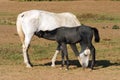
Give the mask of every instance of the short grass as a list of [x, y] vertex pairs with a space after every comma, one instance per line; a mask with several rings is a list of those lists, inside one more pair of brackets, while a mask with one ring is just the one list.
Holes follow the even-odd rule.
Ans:
[[15, 25], [17, 14], [13, 14], [6, 12], [0, 12], [0, 25]]
[[[96, 54], [97, 52], [96, 57], [97, 61], [100, 61], [103, 60], [103, 62], [110, 61], [110, 64], [115, 63], [118, 65], [120, 65], [120, 45], [119, 47], [120, 43], [120, 38], [118, 37], [109, 41], [108, 39], [108, 41], [103, 39], [101, 41], [99, 44], [95, 44], [94, 42], [94, 44], [96, 48]], [[18, 65], [23, 63], [22, 48], [20, 44], [3, 44], [5, 45], [0, 45], [0, 65], [14, 65], [12, 64]], [[29, 53], [31, 61], [34, 65], [35, 62], [36, 64], [40, 61], [46, 59], [51, 60], [52, 57], [55, 51], [57, 43], [55, 42], [51, 42], [47, 43], [48, 42], [40, 44], [39, 45], [35, 44], [32, 44], [29, 50]], [[105, 22], [109, 23], [111, 22], [115, 24], [119, 22], [120, 22], [120, 16], [116, 15], [97, 14], [89, 13], [85, 13], [83, 14], [76, 14], [78, 18], [81, 21], [79, 22], [86, 23], [101, 23]], [[5, 12], [1, 12], [3, 13], [0, 13], [0, 25], [15, 25], [17, 14], [13, 14]], [[68, 50], [70, 59], [77, 59], [73, 53], [73, 52], [69, 46], [68, 45]], [[60, 55], [58, 56], [59, 60], [61, 60]], [[79, 48], [80, 51], [79, 43], [78, 45], [77, 45]], [[98, 64], [100, 64], [102, 63], [98, 62]], [[103, 65], [106, 65], [104, 62]], [[103, 34], [102, 34], [103, 36], [105, 35]]]
[[8, 44], [4, 45], [0, 45], [0, 58], [1, 62], [0, 60], [0, 65], [5, 64], [5, 65], [10, 64], [21, 64], [22, 57], [22, 53], [20, 47], [22, 46], [19, 45], [11, 44]]
[[87, 22], [88, 23], [100, 23], [105, 22], [109, 23], [112, 22], [116, 23], [120, 22], [120, 16], [116, 15], [100, 14], [86, 13], [82, 13], [84, 14], [77, 14], [77, 17], [81, 23]]
[[[102, 40], [101, 42], [97, 44], [95, 42], [94, 45], [96, 48], [96, 53], [97, 65], [100, 66], [100, 65], [104, 66], [108, 65], [109, 66], [114, 64], [116, 65], [120, 65], [120, 59], [119, 55], [120, 57], [119, 51], [120, 53], [120, 48], [119, 44], [120, 45], [119, 41], [120, 39], [114, 39], [116, 40], [106, 41]], [[7, 44], [5, 45], [1, 45], [0, 48], [0, 65], [19, 65], [23, 64], [23, 59], [21, 45], [19, 44], [15, 45], [17, 44]], [[44, 60], [46, 60], [50, 62], [51, 62], [51, 59], [55, 51], [56, 47], [56, 42], [50, 42], [49, 45], [43, 44], [35, 45], [37, 44], [32, 44], [29, 50], [29, 55], [32, 63], [35, 64], [41, 64], [40, 62]], [[68, 48], [69, 56], [70, 60], [77, 60], [77, 59], [74, 54], [69, 45]], [[57, 58], [57, 60], [61, 60], [61, 58], [60, 53]], [[77, 45], [79, 49], [80, 50], [79, 44]], [[43, 63], [46, 64], [46, 62]]]
[[[115, 15], [101, 14], [100, 14], [86, 13], [82, 13], [84, 14], [75, 14], [81, 23], [100, 23], [104, 22], [109, 23], [111, 22], [118, 23], [120, 22], [120, 16], [119, 15]], [[17, 16], [17, 14], [13, 14], [5, 12], [0, 12], [0, 24], [3, 25], [15, 25]]]

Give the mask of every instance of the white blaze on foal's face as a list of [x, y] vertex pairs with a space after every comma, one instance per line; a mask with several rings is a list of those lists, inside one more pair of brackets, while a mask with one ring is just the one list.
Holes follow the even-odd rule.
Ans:
[[89, 61], [90, 51], [91, 50], [87, 48], [87, 49], [84, 50], [84, 52], [80, 53], [79, 58], [80, 56], [79, 62], [80, 60], [80, 63], [84, 69], [85, 68], [88, 67]]

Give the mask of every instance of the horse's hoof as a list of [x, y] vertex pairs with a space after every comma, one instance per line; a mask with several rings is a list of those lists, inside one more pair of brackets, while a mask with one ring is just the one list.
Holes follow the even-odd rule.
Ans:
[[32, 66], [30, 65], [25, 66], [28, 68], [32, 68]]

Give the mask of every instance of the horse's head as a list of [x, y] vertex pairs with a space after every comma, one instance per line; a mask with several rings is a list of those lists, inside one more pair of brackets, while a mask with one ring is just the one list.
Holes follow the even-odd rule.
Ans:
[[83, 68], [87, 68], [89, 63], [90, 51], [89, 47], [88, 49], [87, 47], [81, 54], [80, 52], [78, 59], [80, 63]]

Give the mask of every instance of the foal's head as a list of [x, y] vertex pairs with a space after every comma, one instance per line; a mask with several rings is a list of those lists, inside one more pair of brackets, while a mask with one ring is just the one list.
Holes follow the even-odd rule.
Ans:
[[81, 64], [83, 68], [87, 68], [89, 63], [90, 51], [89, 47], [88, 49], [87, 47], [83, 52], [79, 54], [79, 58], [80, 64]]
[[33, 33], [40, 38], [41, 37], [43, 37], [44, 33], [43, 31], [41, 31]]

